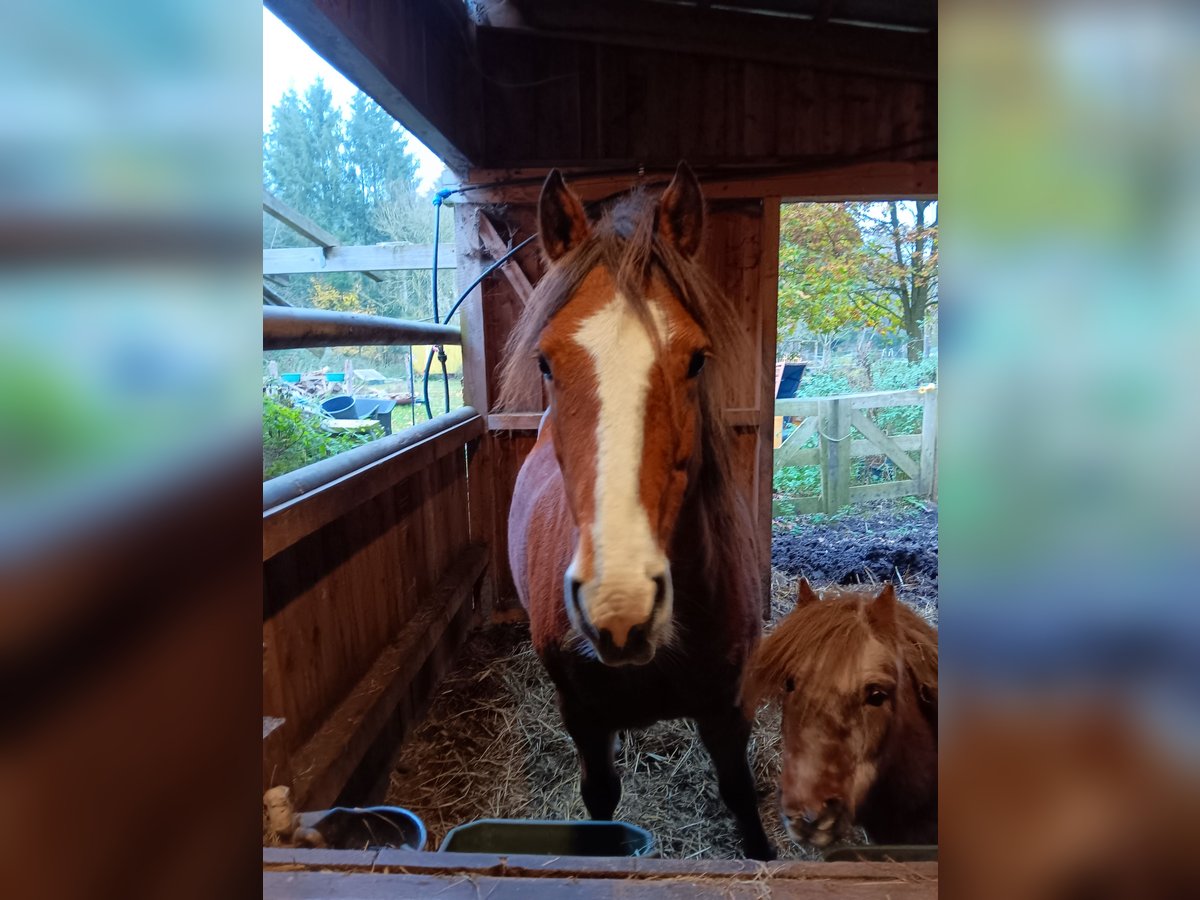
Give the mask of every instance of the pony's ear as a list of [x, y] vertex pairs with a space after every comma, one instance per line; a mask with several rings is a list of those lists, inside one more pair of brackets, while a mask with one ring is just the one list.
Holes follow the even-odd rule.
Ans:
[[797, 585], [795, 606], [798, 608], [813, 603], [819, 602], [819, 597], [806, 578], [801, 577]]
[[582, 204], [578, 198], [567, 186], [558, 170], [554, 169], [549, 172], [543, 185], [538, 205], [539, 239], [544, 252], [550, 261], [557, 260], [584, 241], [590, 232], [590, 225]]
[[872, 601], [868, 604], [866, 609], [868, 622], [875, 633], [882, 636], [889, 636], [895, 633], [896, 623], [896, 598], [893, 583], [887, 582]]
[[658, 231], [685, 259], [694, 256], [701, 245], [704, 223], [704, 199], [698, 179], [686, 162], [681, 161], [671, 182], [661, 197], [658, 210]]

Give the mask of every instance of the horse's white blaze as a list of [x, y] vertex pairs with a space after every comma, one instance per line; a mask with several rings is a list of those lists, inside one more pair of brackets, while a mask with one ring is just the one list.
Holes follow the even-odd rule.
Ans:
[[[624, 296], [620, 294], [581, 323], [573, 339], [588, 352], [595, 368], [599, 411], [596, 426], [596, 504], [592, 526], [593, 582], [585, 586], [581, 601], [595, 627], [609, 629], [618, 645], [623, 645], [630, 627], [647, 622], [653, 610], [656, 588], [652, 579], [657, 575], [668, 578], [666, 595], [658, 620], [669, 619], [671, 597], [667, 559], [659, 547], [640, 495], [640, 474], [645, 438], [645, 413], [650, 374], [655, 360], [655, 348], [651, 336]], [[657, 305], [650, 306], [660, 340], [666, 340], [666, 319]]]

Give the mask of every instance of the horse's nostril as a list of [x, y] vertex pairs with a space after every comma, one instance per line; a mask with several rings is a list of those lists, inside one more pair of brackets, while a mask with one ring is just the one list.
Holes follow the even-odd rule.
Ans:
[[824, 803], [823, 812], [828, 813], [839, 813], [842, 807], [842, 801], [838, 798], [835, 797], [826, 799]]
[[635, 654], [644, 651], [648, 644], [648, 625], [637, 625], [631, 627], [627, 635], [626, 641], [624, 649], [627, 654]]
[[662, 606], [665, 601], [666, 583], [665, 575], [654, 576], [655, 589], [654, 610], [656, 613]]
[[577, 579], [571, 579], [570, 586], [571, 599], [577, 609], [582, 609], [580, 601], [580, 593], [582, 586], [582, 581]]

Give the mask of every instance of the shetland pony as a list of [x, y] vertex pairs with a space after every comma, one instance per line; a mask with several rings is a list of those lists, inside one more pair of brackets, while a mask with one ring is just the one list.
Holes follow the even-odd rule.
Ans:
[[658, 201], [640, 192], [625, 196], [594, 223], [556, 170], [545, 179], [538, 210], [540, 240], [548, 268], [514, 328], [502, 377], [503, 406], [526, 410], [540, 403], [536, 370], [550, 400], [535, 444], [518, 474], [509, 519], [509, 561], [521, 601], [529, 614], [534, 648], [556, 687], [562, 720], [580, 755], [582, 798], [593, 819], [612, 819], [622, 791], [613, 758], [615, 732], [667, 719], [692, 718], [716, 769], [721, 796], [738, 822], [746, 855], [763, 860], [774, 856], [759, 819], [755, 786], [745, 755], [751, 726], [739, 703], [741, 679], [760, 632], [760, 595], [752, 524], [735, 486], [728, 455], [732, 439], [719, 415], [722, 370], [746, 364], [736, 308], [707, 281], [695, 260], [702, 238], [704, 203], [698, 180], [683, 163]]
[[893, 585], [887, 583], [876, 593], [866, 588], [830, 587], [821, 600], [803, 578], [798, 587], [796, 607], [761, 644], [747, 676], [745, 698], [752, 711], [763, 698], [782, 701], [783, 746], [779, 798], [782, 820], [793, 839], [822, 847], [845, 837], [854, 824], [861, 824], [873, 841], [884, 843], [937, 843], [937, 633], [917, 615], [896, 600]]

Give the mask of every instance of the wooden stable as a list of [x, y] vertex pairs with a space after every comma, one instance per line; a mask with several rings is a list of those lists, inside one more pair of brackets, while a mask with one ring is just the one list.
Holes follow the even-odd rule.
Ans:
[[[762, 0], [710, 8], [704, 3], [408, 0], [269, 0], [267, 6], [449, 164], [463, 188], [451, 197], [455, 218], [455, 278], [464, 290], [499, 256], [534, 233], [537, 193], [549, 167], [560, 167], [586, 203], [599, 203], [634, 184], [663, 186], [680, 158], [694, 165], [710, 203], [704, 262], [717, 284], [737, 301], [755, 351], [725, 399], [723, 413], [738, 431], [738, 472], [763, 536], [760, 563], [765, 587], [769, 573], [779, 211], [781, 200], [934, 196], [937, 190], [936, 6], [928, 0], [898, 6], [871, 0]], [[264, 485], [264, 785], [289, 784], [302, 810], [375, 799], [397, 748], [419, 719], [470, 628], [519, 614], [506, 561], [506, 517], [515, 474], [534, 440], [541, 409], [502, 411], [497, 407], [497, 374], [509, 333], [542, 267], [533, 243], [471, 291], [461, 309], [460, 328], [437, 339], [462, 345], [465, 408]], [[868, 878], [806, 873], [807, 886], [787, 896], [934, 896], [936, 867], [913, 879], [874, 866]], [[299, 891], [306, 858], [298, 851], [287, 862], [289, 891], [316, 898], [356, 890], [399, 896], [420, 892], [401, 874], [374, 874], [380, 885], [316, 879], [315, 868], [341, 865], [312, 857], [313, 881]], [[289, 321], [291, 346], [356, 343], [330, 323], [308, 332]], [[370, 342], [400, 343], [402, 333], [357, 323]], [[278, 857], [265, 859], [269, 884], [282, 895]], [[671, 877], [698, 873], [705, 867], [677, 863]], [[348, 861], [344, 877], [368, 877]], [[280, 341], [282, 323], [264, 327]]]

